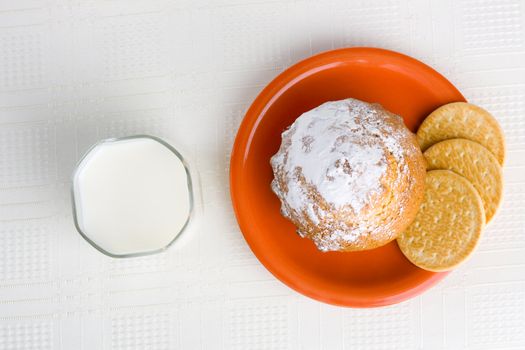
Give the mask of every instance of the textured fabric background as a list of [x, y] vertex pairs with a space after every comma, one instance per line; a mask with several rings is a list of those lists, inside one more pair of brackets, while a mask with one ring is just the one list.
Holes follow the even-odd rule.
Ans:
[[[1, 0], [0, 5], [0, 349], [331, 349], [525, 349], [525, 2], [518, 0], [373, 0], [340, 1], [264, 0], [187, 0], [159, 1]], [[292, 291], [270, 275], [254, 257], [241, 236], [234, 218], [228, 194], [229, 153], [237, 128], [246, 109], [261, 88], [287, 66], [314, 53], [333, 48], [358, 45], [375, 46], [396, 50], [419, 58], [445, 75], [472, 101], [492, 111], [505, 130], [509, 152], [505, 170], [505, 201], [472, 259], [435, 288], [420, 297], [392, 307], [364, 310], [337, 308], [315, 302]], [[103, 256], [81, 239], [72, 223], [69, 193], [70, 175], [76, 161], [90, 145], [101, 138], [138, 133], [155, 134], [186, 150], [186, 155], [199, 167], [205, 204], [202, 225], [183, 249], [171, 249], [165, 254], [119, 261]]]

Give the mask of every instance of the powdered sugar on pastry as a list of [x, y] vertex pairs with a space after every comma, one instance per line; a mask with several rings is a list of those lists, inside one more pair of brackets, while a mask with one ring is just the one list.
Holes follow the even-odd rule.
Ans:
[[[385, 193], [398, 185], [400, 181], [407, 181], [408, 168], [404, 158], [407, 152], [420, 152], [419, 149], [406, 148], [403, 141], [409, 133], [407, 129], [400, 133], [392, 127], [392, 121], [404, 127], [400, 118], [385, 111], [378, 105], [373, 105], [354, 99], [348, 99], [339, 101], [328, 102], [301, 115], [282, 135], [282, 143], [280, 149], [270, 160], [275, 176], [271, 186], [282, 202], [281, 212], [297, 224], [299, 235], [313, 238], [320, 250], [339, 250], [344, 243], [358, 242], [362, 235], [368, 235], [377, 231], [379, 224], [388, 230], [394, 221], [388, 218], [381, 223], [374, 218], [372, 208], [378, 205], [384, 205]], [[396, 209], [400, 215], [404, 206], [391, 203]]]

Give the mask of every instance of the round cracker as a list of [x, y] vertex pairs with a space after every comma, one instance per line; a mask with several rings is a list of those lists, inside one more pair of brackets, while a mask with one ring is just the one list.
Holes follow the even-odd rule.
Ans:
[[438, 142], [423, 153], [427, 162], [427, 170], [442, 169], [450, 170], [464, 177], [472, 183], [480, 195], [486, 217], [486, 222], [490, 221], [496, 212], [500, 204], [503, 190], [503, 173], [497, 159], [484, 147], [478, 143], [473, 141], [462, 139], [454, 139]]
[[435, 144], [444, 140], [456, 138], [462, 138], [477, 142], [487, 148], [496, 158], [501, 166], [503, 165], [505, 157], [505, 144], [503, 131], [494, 117], [488, 112], [480, 107], [464, 102], [456, 102], [444, 105], [438, 108], [429, 115], [422, 123], [417, 132], [418, 141], [423, 151]]
[[475, 142], [464, 139], [452, 139], [437, 143], [425, 151], [424, 155], [427, 161], [427, 170], [440, 169], [445, 169], [453, 171], [469, 180], [479, 193], [483, 203], [487, 222], [489, 222], [495, 214], [501, 202], [503, 186], [502, 171], [497, 159], [483, 146]]
[[405, 256], [415, 265], [426, 270], [438, 272], [452, 269], [464, 261], [474, 250], [479, 240], [485, 221], [484, 211], [481, 199], [477, 191], [467, 179], [448, 170], [434, 170], [427, 173], [424, 199], [414, 221], [397, 239], [398, 245]]

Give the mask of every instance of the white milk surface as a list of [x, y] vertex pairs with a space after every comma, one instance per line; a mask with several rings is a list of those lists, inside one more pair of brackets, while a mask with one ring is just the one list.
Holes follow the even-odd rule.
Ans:
[[104, 142], [94, 147], [82, 161], [75, 175], [73, 188], [78, 227], [86, 237], [103, 250], [114, 255], [123, 255], [155, 251], [166, 247], [181, 231], [189, 218], [191, 207], [187, 172], [181, 159], [167, 147], [154, 139], [142, 137]]

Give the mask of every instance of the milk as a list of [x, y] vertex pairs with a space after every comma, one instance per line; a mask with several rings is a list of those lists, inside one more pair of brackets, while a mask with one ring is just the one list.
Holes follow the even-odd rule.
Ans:
[[81, 161], [73, 178], [73, 197], [77, 228], [82, 235], [97, 248], [110, 255], [123, 256], [153, 252], [167, 247], [181, 232], [189, 220], [192, 205], [191, 182], [187, 169], [178, 153], [159, 140], [145, 136], [126, 138], [103, 141], [94, 147]]

